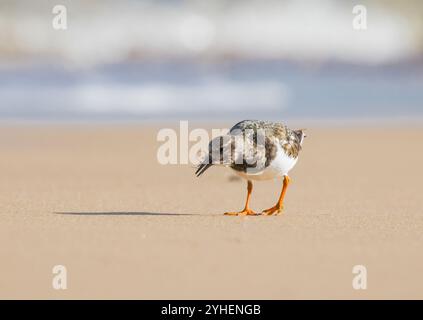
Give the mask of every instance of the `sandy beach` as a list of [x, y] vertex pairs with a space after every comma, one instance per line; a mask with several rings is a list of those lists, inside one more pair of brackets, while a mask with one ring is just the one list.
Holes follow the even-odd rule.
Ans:
[[[423, 298], [423, 247], [422, 152], [423, 130], [417, 127], [383, 126], [309, 128], [306, 142], [298, 164], [291, 174], [292, 182], [286, 198], [284, 215], [275, 217], [226, 217], [222, 212], [242, 209], [247, 185], [224, 168], [211, 168], [200, 178], [195, 178], [193, 166], [187, 165], [160, 165], [155, 156], [160, 143], [156, 139], [158, 126], [134, 125], [46, 125], [2, 125], [0, 133], [0, 298], [52, 299], [294, 299], [305, 298], [338, 299]], [[252, 208], [259, 211], [274, 204], [280, 192], [281, 181], [255, 182], [252, 198]], [[365, 265], [368, 273], [368, 290], [353, 290], [353, 265]], [[67, 290], [54, 290], [52, 286], [54, 265], [64, 265], [67, 269]]]

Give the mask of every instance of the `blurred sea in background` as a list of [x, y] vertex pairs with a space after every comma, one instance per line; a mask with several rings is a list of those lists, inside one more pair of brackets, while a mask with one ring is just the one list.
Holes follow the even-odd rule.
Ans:
[[354, 30], [352, 26], [354, 1], [348, 1], [176, 1], [60, 1], [67, 9], [67, 30], [53, 30], [52, 25], [54, 1], [16, 1], [0, 0], [0, 119], [7, 121], [89, 121], [198, 119], [210, 120], [258, 118], [271, 119], [415, 119], [423, 116], [423, 1], [360, 1], [367, 9], [367, 30]]

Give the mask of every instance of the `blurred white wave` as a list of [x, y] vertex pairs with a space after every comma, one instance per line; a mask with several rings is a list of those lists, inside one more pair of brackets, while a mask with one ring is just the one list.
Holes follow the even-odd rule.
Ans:
[[193, 119], [239, 119], [252, 118], [269, 119], [304, 118], [328, 118], [421, 116], [423, 111], [423, 68], [413, 65], [382, 67], [362, 67], [332, 64], [321, 70], [309, 69], [296, 65], [278, 62], [250, 62], [226, 63], [220, 68], [191, 63], [132, 63], [98, 67], [88, 70], [69, 70], [60, 66], [47, 65], [34, 67], [9, 68], [0, 73], [0, 119], [41, 120], [94, 120]]
[[11, 85], [0, 86], [0, 117], [28, 118], [37, 117], [45, 118], [50, 116], [62, 118], [69, 116], [84, 117], [111, 116], [116, 115], [121, 116], [152, 117], [157, 118], [175, 115], [189, 115], [190, 117], [211, 115], [224, 117], [225, 114], [266, 112], [271, 113], [286, 108], [289, 97], [289, 89], [283, 84], [279, 82], [247, 82], [227, 80], [220, 80], [195, 84], [179, 83], [136, 83], [122, 84], [106, 82], [81, 82], [76, 84], [63, 86], [51, 84]]
[[118, 62], [133, 58], [182, 57], [239, 57], [272, 59], [277, 58], [324, 60], [332, 59], [341, 61], [378, 64], [409, 58], [417, 54], [421, 48], [415, 21], [387, 3], [366, 0], [368, 30], [358, 31], [352, 28], [353, 13], [352, 9], [355, 4], [351, 1], [324, 0], [320, 1], [227, 1], [223, 0], [215, 1], [97, 1], [65, 0], [60, 3], [67, 7], [68, 27], [66, 31], [53, 30], [51, 23], [53, 15], [51, 10], [57, 1], [32, 2], [19, 0], [0, 2], [0, 56], [11, 57], [62, 59], [71, 64], [87, 65]]
[[68, 90], [67, 95], [72, 97], [76, 111], [95, 113], [123, 113], [139, 115], [160, 115], [177, 111], [178, 113], [201, 114], [225, 112], [229, 111], [233, 112], [253, 110], [259, 108], [264, 111], [282, 110], [286, 105], [289, 90], [282, 84], [275, 82], [268, 82], [246, 83], [224, 80], [222, 81], [194, 85], [154, 83], [142, 85], [117, 85], [97, 84], [79, 85]]

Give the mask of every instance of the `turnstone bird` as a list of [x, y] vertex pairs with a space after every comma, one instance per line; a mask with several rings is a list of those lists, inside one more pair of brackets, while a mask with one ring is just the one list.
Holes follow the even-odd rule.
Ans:
[[201, 175], [209, 168], [213, 165], [218, 165], [228, 167], [234, 170], [236, 174], [247, 180], [247, 196], [245, 206], [243, 210], [239, 212], [227, 212], [226, 215], [257, 215], [249, 206], [250, 198], [253, 187], [252, 180], [266, 180], [279, 177], [283, 177], [283, 185], [281, 193], [277, 202], [273, 207], [263, 210], [261, 214], [266, 215], [280, 214], [283, 209], [283, 202], [290, 180], [288, 173], [294, 167], [297, 162], [303, 141], [306, 136], [303, 129], [297, 130], [292, 130], [282, 124], [267, 121], [251, 120], [245, 120], [234, 125], [226, 135], [215, 138], [210, 141], [207, 155], [198, 167], [196, 173], [197, 177]]

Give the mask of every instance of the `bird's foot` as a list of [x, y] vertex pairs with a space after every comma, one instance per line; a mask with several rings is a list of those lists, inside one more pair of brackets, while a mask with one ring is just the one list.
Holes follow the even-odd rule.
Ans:
[[254, 210], [249, 209], [245, 209], [239, 212], [228, 212], [224, 213], [224, 215], [235, 216], [241, 216], [252, 215], [256, 215], [258, 214], [253, 211]]
[[268, 209], [262, 211], [262, 215], [278, 215], [282, 214], [283, 210], [283, 205], [276, 205]]

